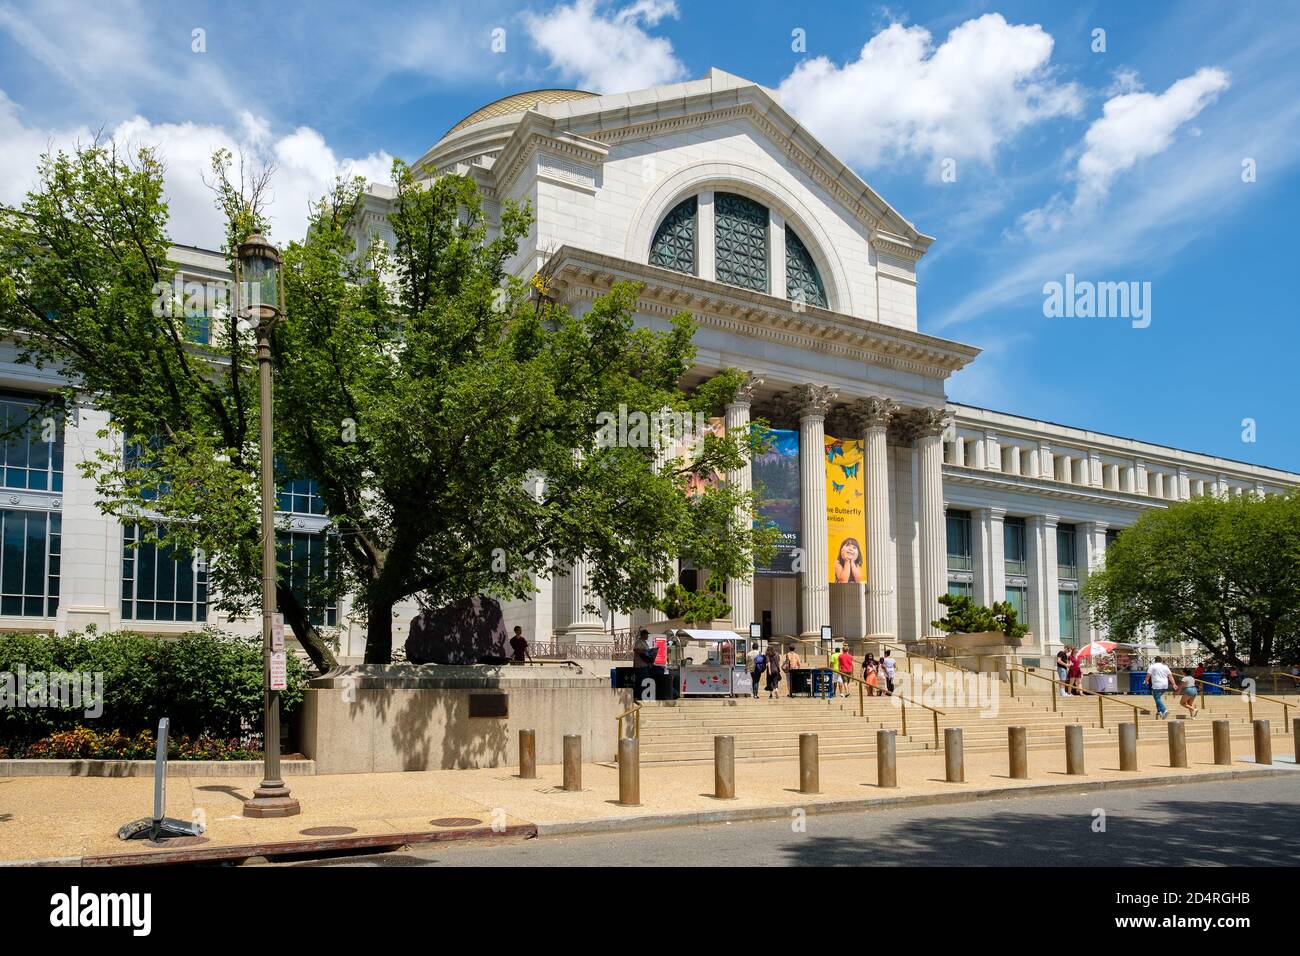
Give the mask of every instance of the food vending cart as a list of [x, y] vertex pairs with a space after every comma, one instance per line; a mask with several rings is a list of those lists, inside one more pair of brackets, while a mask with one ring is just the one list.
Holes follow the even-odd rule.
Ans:
[[752, 679], [745, 666], [745, 640], [733, 631], [721, 631], [697, 629], [680, 629], [668, 632], [674, 649], [674, 665], [671, 669], [679, 697], [749, 695], [752, 691]]

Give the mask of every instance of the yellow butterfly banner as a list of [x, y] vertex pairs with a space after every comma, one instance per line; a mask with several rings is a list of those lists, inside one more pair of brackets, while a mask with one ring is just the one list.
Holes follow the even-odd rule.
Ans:
[[863, 546], [865, 535], [864, 480], [863, 470], [864, 444], [862, 440], [847, 440], [826, 436], [825, 443], [827, 498], [827, 518], [830, 580], [832, 584], [862, 583], [866, 580]]

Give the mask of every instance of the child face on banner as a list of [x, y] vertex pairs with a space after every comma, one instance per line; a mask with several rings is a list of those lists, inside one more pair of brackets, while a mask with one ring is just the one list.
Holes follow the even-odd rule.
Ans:
[[846, 538], [841, 543], [834, 569], [837, 583], [862, 582], [862, 565], [860, 545], [855, 538]]

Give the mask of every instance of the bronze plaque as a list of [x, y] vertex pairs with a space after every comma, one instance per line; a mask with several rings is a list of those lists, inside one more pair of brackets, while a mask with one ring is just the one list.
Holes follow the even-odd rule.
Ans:
[[469, 717], [474, 718], [508, 718], [508, 693], [480, 693], [469, 695]]

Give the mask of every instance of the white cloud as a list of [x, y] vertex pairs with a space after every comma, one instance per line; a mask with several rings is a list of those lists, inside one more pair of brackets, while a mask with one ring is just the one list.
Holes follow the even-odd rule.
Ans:
[[603, 93], [629, 91], [682, 80], [687, 74], [684, 64], [675, 56], [671, 42], [664, 37], [651, 37], [644, 28], [653, 27], [666, 17], [679, 17], [674, 0], [640, 0], [612, 12], [598, 9], [597, 0], [576, 0], [572, 5], [559, 5], [545, 14], [524, 13], [523, 18], [532, 41], [549, 58], [551, 67], [565, 80], [590, 91]]
[[[166, 197], [170, 212], [169, 233], [176, 242], [212, 248], [219, 247], [225, 233], [205, 178], [211, 179], [210, 160], [213, 150], [224, 147], [256, 164], [272, 161], [276, 167], [268, 208], [274, 241], [282, 243], [301, 238], [305, 233], [310, 203], [324, 193], [338, 176], [364, 175], [370, 181], [388, 182], [392, 158], [382, 150], [360, 158], [339, 158], [316, 130], [304, 126], [276, 139], [264, 118], [244, 113], [240, 129], [232, 131], [218, 125], [187, 123], [154, 123], [138, 115], [104, 133], [121, 147], [155, 147], [166, 168]], [[0, 202], [15, 204], [36, 184], [36, 166], [40, 155], [49, 148], [67, 150], [91, 140], [95, 133], [84, 127], [66, 130], [46, 130], [24, 126], [17, 106], [0, 90], [0, 141], [6, 144], [0, 155]]]
[[1039, 25], [1012, 25], [995, 12], [964, 22], [950, 32], [944, 42], [935, 48], [931, 33], [923, 27], [893, 23], [864, 44], [857, 60], [840, 67], [823, 56], [801, 62], [778, 88], [783, 105], [845, 160], [870, 169], [895, 156], [968, 159], [991, 163], [998, 147], [1029, 125], [1057, 116], [1078, 114], [1083, 99], [1075, 84], [1055, 82], [1049, 67], [1054, 41]]
[[1101, 116], [1093, 122], [1085, 134], [1075, 169], [1076, 189], [1072, 201], [1057, 193], [1043, 205], [1022, 215], [1018, 223], [1027, 235], [1038, 237], [1057, 231], [1095, 213], [1105, 201], [1117, 176], [1135, 166], [1141, 161], [1162, 153], [1172, 145], [1177, 130], [1202, 112], [1230, 84], [1228, 72], [1217, 68], [1202, 68], [1192, 75], [1176, 81], [1163, 93], [1157, 94], [1141, 91], [1134, 73], [1119, 73], [1116, 81], [1124, 91], [1105, 101]]
[[1075, 203], [1096, 201], [1104, 198], [1116, 174], [1132, 167], [1140, 160], [1168, 149], [1177, 128], [1198, 115], [1229, 83], [1228, 73], [1217, 68], [1203, 68], [1191, 76], [1178, 80], [1162, 94], [1131, 92], [1113, 97], [1104, 104], [1102, 117], [1091, 125], [1084, 138], [1085, 149], [1078, 162], [1079, 188]]

